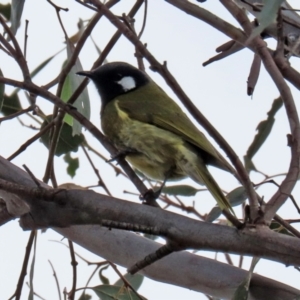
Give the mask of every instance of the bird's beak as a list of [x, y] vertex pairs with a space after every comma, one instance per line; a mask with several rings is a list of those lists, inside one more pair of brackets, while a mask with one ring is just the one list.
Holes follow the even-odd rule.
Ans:
[[87, 78], [92, 78], [93, 76], [93, 72], [91, 71], [82, 71], [75, 73], [78, 75], [89, 77]]

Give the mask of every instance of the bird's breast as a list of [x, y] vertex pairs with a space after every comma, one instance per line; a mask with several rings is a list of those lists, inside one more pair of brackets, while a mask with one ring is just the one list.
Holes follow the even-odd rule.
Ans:
[[183, 171], [178, 168], [176, 163], [182, 154], [179, 149], [182, 149], [184, 142], [181, 137], [166, 130], [160, 128], [154, 125], [143, 122], [130, 118], [128, 114], [119, 108], [118, 101], [116, 101], [107, 105], [113, 105], [114, 107], [107, 107], [104, 109], [110, 109], [108, 113], [105, 111], [102, 117], [102, 128], [106, 136], [110, 138], [119, 151], [127, 151], [130, 153], [125, 157], [132, 165], [146, 175], [147, 177], [158, 180], [164, 180], [167, 173], [169, 174], [169, 179], [174, 179], [174, 180], [183, 178], [187, 175]]

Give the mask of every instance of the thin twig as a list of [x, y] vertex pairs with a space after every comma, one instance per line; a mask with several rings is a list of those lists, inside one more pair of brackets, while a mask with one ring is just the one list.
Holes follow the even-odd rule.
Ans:
[[24, 58], [26, 59], [27, 50], [28, 34], [28, 27], [29, 21], [27, 20], [25, 20], [25, 32], [24, 47]]
[[[0, 14], [0, 22], [11, 40], [14, 46], [14, 50], [13, 52], [8, 48], [11, 53], [14, 57], [20, 68], [22, 72], [24, 80], [27, 81], [31, 81], [31, 78], [28, 66], [25, 58], [17, 41], [15, 36], [12, 32], [11, 30], [6, 23], [3, 17]], [[8, 43], [4, 43], [5, 47], [7, 48], [9, 44]], [[3, 43], [3, 40], [0, 41]], [[10, 48], [12, 48], [11, 45]]]
[[108, 189], [100, 174], [98, 169], [96, 168], [87, 151], [83, 145], [81, 147], [84, 152], [84, 153], [86, 156], [95, 173], [98, 178], [99, 185], [102, 187], [109, 196], [113, 196], [112, 195]]
[[152, 253], [146, 256], [146, 257], [139, 261], [129, 268], [128, 269], [128, 273], [132, 274], [132, 275], [143, 269], [148, 266], [154, 263], [160, 259], [172, 253], [177, 250], [171, 244], [168, 244], [161, 246], [159, 249]]
[[98, 10], [92, 6], [88, 5], [88, 4], [81, 0], [75, 0], [75, 1], [84, 6], [94, 11], [98, 12]]
[[[261, 222], [270, 223], [276, 212], [285, 202], [292, 191], [297, 181], [300, 168], [299, 162], [300, 148], [300, 127], [298, 114], [293, 97], [290, 90], [281, 73], [277, 67], [272, 56], [268, 50], [264, 41], [258, 36], [253, 39], [252, 44], [255, 45], [256, 49], [262, 60], [267, 71], [277, 87], [279, 91], [285, 107], [289, 123], [292, 136], [290, 137], [291, 157], [290, 166], [286, 177], [281, 184], [280, 188], [278, 190], [272, 197], [268, 203], [266, 204], [265, 213]], [[220, 1], [246, 30], [248, 29], [250, 23], [248, 19], [239, 7], [233, 2], [229, 0], [220, 0]]]
[[144, 0], [144, 12], [143, 23], [140, 31], [138, 35], [138, 39], [140, 39], [143, 33], [146, 26], [147, 15], [148, 9], [148, 0]]
[[4, 121], [10, 120], [19, 116], [26, 113], [34, 110], [35, 109], [35, 105], [30, 105], [28, 108], [21, 110], [7, 116], [5, 116], [1, 118], [0, 119], [0, 123]]
[[26, 250], [21, 271], [17, 285], [17, 287], [15, 293], [7, 300], [12, 300], [14, 297], [16, 300], [20, 300], [21, 296], [22, 288], [24, 283], [25, 277], [27, 274], [27, 269], [30, 255], [33, 243], [36, 236], [36, 232], [34, 229], [30, 234], [26, 248]]
[[68, 299], [70, 300], [74, 300], [75, 298], [76, 287], [77, 277], [77, 266], [78, 264], [75, 257], [74, 247], [73, 246], [73, 242], [70, 240], [68, 240], [69, 248], [70, 249], [71, 263], [73, 271], [73, 275], [72, 288], [70, 292], [68, 294]]
[[39, 138], [43, 135], [50, 129], [55, 125], [55, 122], [53, 121], [48, 124], [35, 135], [31, 138], [27, 140], [24, 144], [19, 147], [19, 149], [8, 157], [7, 160], [10, 161], [20, 154], [21, 153], [26, 150], [29, 145], [30, 145]]
[[41, 185], [37, 178], [36, 178], [29, 168], [24, 164], [23, 163], [23, 167], [31, 178], [36, 185], [37, 187], [41, 187]]
[[48, 260], [49, 263], [51, 267], [53, 272], [53, 276], [55, 280], [56, 285], [58, 293], [59, 300], [61, 300], [60, 287], [58, 279], [54, 268], [50, 260]]
[[50, 141], [50, 145], [48, 153], [48, 157], [46, 166], [43, 178], [43, 182], [47, 183], [49, 180], [52, 175], [53, 177], [54, 167], [53, 169], [54, 162], [54, 158], [58, 143], [59, 143], [60, 134], [62, 129], [63, 123], [63, 119], [65, 114], [61, 111], [56, 118], [54, 130], [53, 130], [52, 134], [50, 134], [51, 139]]
[[[256, 187], [267, 183], [271, 183], [275, 185], [276, 187], [280, 188], [280, 185], [273, 179], [269, 179], [271, 180], [265, 180], [262, 182], [254, 185], [254, 187]], [[300, 209], [293, 195], [291, 193], [288, 197], [290, 198], [296, 209], [298, 213], [299, 215], [300, 213]]]
[[99, 157], [105, 162], [111, 166], [114, 170], [116, 174], [116, 176], [120, 175], [120, 174], [124, 176], [124, 177], [128, 177], [122, 170], [114, 165], [114, 163], [108, 161], [110, 160], [107, 158], [98, 151], [85, 141], [84, 141], [83, 145], [89, 150], [93, 152], [93, 153]]
[[132, 291], [139, 299], [143, 300], [143, 297], [141, 297], [129, 282], [120, 272], [115, 264], [109, 261], [108, 262], [110, 265], [118, 275], [123, 282], [125, 286], [125, 287], [129, 287]]
[[50, 0], [47, 0], [48, 3], [52, 5], [55, 9], [57, 11], [58, 11], [62, 10], [67, 12], [70, 10], [68, 8], [64, 8], [57, 5]]

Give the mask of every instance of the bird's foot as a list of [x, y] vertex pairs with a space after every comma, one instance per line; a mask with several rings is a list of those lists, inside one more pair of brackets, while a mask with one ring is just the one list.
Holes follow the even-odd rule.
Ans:
[[150, 200], [155, 200], [160, 197], [161, 192], [161, 188], [157, 189], [159, 190], [154, 191], [153, 189], [149, 189], [142, 195], [140, 195], [140, 199], [143, 200], [147, 201], [146, 202]]
[[161, 190], [153, 191], [153, 189], [149, 189], [142, 195], [140, 195], [140, 200], [142, 200], [144, 204], [155, 207], [160, 207], [156, 201], [156, 200], [159, 196], [161, 192]]

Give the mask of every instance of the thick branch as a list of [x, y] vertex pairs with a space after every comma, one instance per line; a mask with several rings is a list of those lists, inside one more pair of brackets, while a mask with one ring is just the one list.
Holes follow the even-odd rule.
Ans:
[[[247, 230], [239, 231], [231, 227], [197, 221], [159, 209], [133, 203], [98, 194], [92, 191], [78, 190], [46, 190], [13, 184], [13, 177], [10, 181], [0, 180], [0, 188], [15, 194], [24, 199], [31, 209], [29, 214], [24, 215], [21, 219], [22, 226], [27, 229], [50, 227], [66, 227], [71, 225], [102, 224], [102, 220], [108, 220], [130, 224], [135, 224], [138, 231], [142, 228], [154, 228], [156, 233], [179, 245], [183, 249], [201, 249], [234, 253], [257, 256], [281, 262], [288, 265], [300, 265], [300, 255], [299, 251], [300, 243], [299, 239], [275, 233], [265, 227], [259, 227], [254, 230]], [[134, 231], [134, 226], [129, 228]]]
[[[185, 252], [177, 252], [167, 257], [146, 268], [141, 273], [155, 280], [180, 286], [211, 295], [224, 299], [231, 299], [236, 288], [247, 275], [246, 271], [222, 263]], [[79, 244], [88, 250], [107, 259], [125, 267], [129, 267], [142, 258], [158, 249], [161, 245], [150, 240], [129, 232], [118, 230], [110, 230], [97, 226], [73, 226], [69, 228], [54, 228], [57, 232]], [[256, 300], [261, 300], [270, 299], [274, 300], [289, 299], [294, 299], [300, 292], [293, 288], [255, 274], [254, 274], [251, 281], [249, 299]], [[30, 187], [35, 187], [34, 183], [26, 173], [4, 159], [0, 157], [0, 178]], [[140, 205], [134, 205], [124, 201], [120, 201], [126, 206], [130, 204], [128, 208], [135, 209], [135, 217], [134, 221], [144, 221], [144, 211], [148, 216], [152, 215], [150, 219], [146, 218], [148, 224], [158, 220], [154, 218], [151, 222], [154, 213], [163, 212], [162, 210]], [[228, 227], [209, 224], [213, 227], [220, 229], [225, 228], [231, 232], [238, 240], [244, 239], [245, 234]], [[115, 216], [124, 218], [125, 214], [114, 206], [113, 208]], [[269, 245], [270, 252], [276, 253], [280, 247], [277, 244]], [[181, 216], [177, 216], [183, 220], [194, 223], [200, 223]], [[222, 232], [218, 231], [215, 239], [222, 238]], [[86, 193], [94, 198], [97, 194], [89, 191]], [[201, 227], [196, 226], [200, 237], [202, 233]], [[114, 198], [110, 198], [102, 203], [113, 204], [109, 202]], [[264, 243], [253, 245], [256, 248], [260, 248]], [[172, 216], [173, 214], [165, 212], [167, 216]], [[277, 234], [276, 236], [281, 240], [281, 235]], [[178, 224], [185, 226], [182, 221]], [[75, 196], [77, 191], [72, 191]], [[170, 220], [165, 220], [166, 225]], [[84, 202], [82, 198], [77, 200]], [[283, 240], [287, 237], [282, 235]], [[115, 203], [119, 203], [118, 199]], [[223, 238], [227, 239], [227, 235]], [[296, 241], [297, 239], [290, 238]]]

